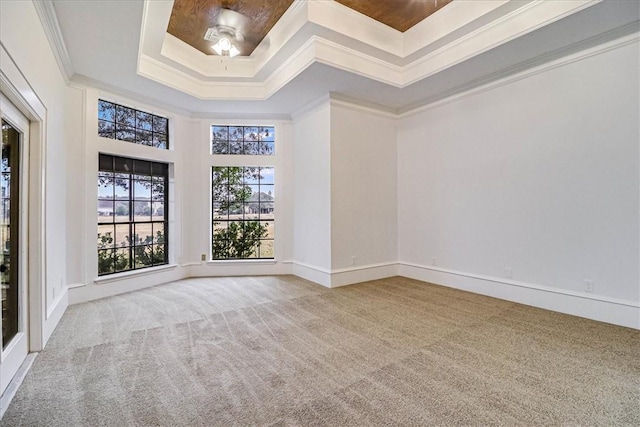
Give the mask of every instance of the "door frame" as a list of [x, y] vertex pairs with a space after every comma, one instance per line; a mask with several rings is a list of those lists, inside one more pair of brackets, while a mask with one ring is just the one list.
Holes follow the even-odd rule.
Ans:
[[0, 42], [0, 91], [29, 121], [29, 152], [22, 155], [28, 156], [29, 184], [22, 194], [28, 194], [28, 210], [27, 214], [28, 242], [26, 273], [28, 301], [29, 352], [38, 352], [44, 348], [46, 322], [52, 313], [47, 313], [45, 304], [47, 300], [45, 281], [46, 265], [45, 247], [46, 213], [45, 209], [46, 141], [47, 109], [9, 54]]
[[[13, 231], [10, 238], [12, 243], [11, 263], [12, 272], [17, 280], [11, 284], [18, 287], [18, 332], [9, 343], [1, 343], [7, 347], [0, 350], [2, 356], [0, 363], [6, 374], [8, 369], [11, 374], [11, 378], [2, 378], [3, 386], [0, 391], [4, 391], [20, 368], [30, 352], [29, 330], [29, 303], [28, 250], [29, 226], [28, 222], [29, 170], [29, 121], [8, 99], [4, 94], [0, 92], [0, 117], [21, 134], [18, 143], [12, 150], [16, 150], [18, 154], [17, 163], [10, 167], [16, 168], [17, 175], [12, 169], [11, 176], [11, 222]], [[17, 236], [17, 248], [13, 245]], [[15, 201], [16, 189], [18, 195]]]

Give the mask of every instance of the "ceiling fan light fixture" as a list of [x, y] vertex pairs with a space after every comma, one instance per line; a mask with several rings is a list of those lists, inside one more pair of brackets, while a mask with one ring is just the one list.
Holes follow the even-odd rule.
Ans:
[[219, 43], [217, 43], [211, 46], [212, 48], [216, 53], [216, 54], [220, 55], [224, 54], [221, 52], [223, 52], [220, 46], [219, 47]]
[[216, 44], [212, 45], [213, 50], [220, 56], [225, 56], [234, 57], [240, 54], [240, 52], [231, 42], [227, 37], [222, 37]]
[[232, 45], [229, 39], [227, 38], [221, 38], [218, 43], [219, 46], [221, 50], [226, 51], [230, 50], [230, 49]]
[[234, 57], [240, 54], [240, 52], [232, 43], [231, 46], [229, 50], [229, 55], [230, 57]]
[[244, 29], [247, 24], [247, 18], [240, 13], [223, 7], [219, 12], [212, 27], [208, 28], [203, 39], [216, 43], [212, 45], [212, 49], [221, 56], [235, 57], [241, 53], [239, 49], [233, 44], [233, 41], [240, 43], [244, 42]]

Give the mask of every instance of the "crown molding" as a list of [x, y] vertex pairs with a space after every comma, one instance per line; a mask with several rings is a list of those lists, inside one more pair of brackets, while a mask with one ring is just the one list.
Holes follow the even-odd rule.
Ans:
[[509, 0], [496, 0], [491, 2], [475, 1], [454, 1], [409, 29], [404, 34], [403, 56], [407, 57], [430, 45], [479, 18], [495, 11], [509, 2]]
[[69, 84], [71, 78], [74, 74], [74, 70], [71, 59], [68, 52], [61, 29], [53, 4], [52, 0], [32, 0], [35, 9], [40, 20], [54, 56], [65, 82]]
[[336, 93], [328, 93], [323, 95], [291, 114], [291, 121], [296, 122], [310, 114], [328, 106], [333, 107], [339, 107], [356, 111], [375, 115], [389, 119], [397, 119], [398, 116], [395, 110], [381, 105], [352, 98]]
[[296, 122], [310, 114], [311, 114], [323, 108], [330, 106], [331, 100], [331, 94], [324, 94], [291, 114], [291, 121]]
[[396, 109], [384, 106], [374, 103], [348, 97], [341, 94], [334, 93], [330, 93], [329, 97], [331, 106], [334, 106], [375, 115], [389, 119], [397, 119], [398, 115]]
[[616, 49], [633, 44], [640, 44], [640, 34], [637, 21], [591, 38], [528, 60], [454, 88], [430, 98], [424, 99], [421, 103], [412, 105], [397, 111], [397, 117], [402, 119], [469, 97], [491, 90], [567, 65]]
[[229, 121], [249, 123], [254, 124], [259, 121], [268, 121], [273, 124], [291, 121], [291, 117], [289, 114], [267, 113], [228, 113], [212, 112], [210, 113], [194, 113], [190, 115], [190, 118], [195, 119], [208, 120], [220, 122], [223, 121]]
[[418, 59], [404, 68], [404, 78], [403, 87], [414, 83], [490, 50], [546, 25], [601, 2], [603, 0], [570, 1], [562, 0], [552, 2], [536, 0], [501, 17]]
[[401, 68], [355, 50], [317, 36], [312, 36], [263, 81], [220, 81], [202, 80], [186, 72], [150, 56], [143, 54], [139, 56], [138, 65], [138, 74], [145, 77], [188, 94], [202, 100], [266, 100], [287, 84], [311, 65], [316, 62], [335, 67], [341, 69], [397, 87], [401, 87]]
[[178, 108], [169, 103], [163, 102], [155, 98], [143, 96], [135, 92], [129, 91], [83, 75], [76, 73], [71, 77], [69, 86], [78, 89], [93, 89], [120, 97], [138, 102], [146, 105], [145, 109], [152, 113], [157, 111], [152, 111], [154, 107], [162, 111], [161, 115], [165, 115], [168, 112], [191, 118], [192, 112]]
[[403, 33], [335, 1], [308, 1], [308, 21], [321, 27], [356, 40], [360, 40], [379, 50], [399, 57], [403, 57], [404, 43]]
[[392, 119], [403, 119], [483, 92], [491, 90], [567, 65], [601, 54], [636, 43], [640, 45], [640, 32], [639, 24], [637, 21], [599, 35], [520, 63], [457, 87], [402, 109], [396, 109], [348, 97], [335, 93], [323, 95], [290, 115], [294, 122], [326, 105], [336, 106], [369, 113]]
[[126, 102], [137, 108], [141, 108], [147, 111], [165, 116], [169, 113], [179, 115], [189, 119], [197, 120], [202, 119], [243, 120], [249, 119], [253, 120], [290, 121], [292, 117], [288, 114], [273, 113], [235, 113], [213, 112], [193, 112], [178, 108], [169, 103], [163, 102], [155, 98], [143, 96], [137, 93], [122, 89], [118, 87], [76, 73], [72, 76], [69, 86], [80, 90], [92, 89], [102, 93], [105, 98], [114, 102]]

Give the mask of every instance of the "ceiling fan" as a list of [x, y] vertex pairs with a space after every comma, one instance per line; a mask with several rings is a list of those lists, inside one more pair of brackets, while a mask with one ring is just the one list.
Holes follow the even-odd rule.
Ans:
[[248, 18], [240, 13], [226, 8], [222, 8], [216, 17], [214, 26], [208, 28], [203, 39], [216, 43], [212, 45], [213, 50], [219, 55], [233, 57], [239, 55], [241, 52], [233, 43], [241, 43], [244, 39], [245, 29], [248, 22]]

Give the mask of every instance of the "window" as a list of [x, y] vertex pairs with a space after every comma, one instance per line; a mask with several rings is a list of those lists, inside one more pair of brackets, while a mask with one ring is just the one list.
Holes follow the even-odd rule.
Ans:
[[102, 137], [120, 140], [163, 149], [168, 149], [168, 119], [166, 118], [103, 100], [98, 100], [98, 134]]
[[215, 125], [211, 127], [212, 135], [212, 154], [260, 155], [274, 155], [275, 134], [273, 126], [219, 126]]
[[99, 154], [98, 196], [98, 236], [97, 240], [98, 258], [98, 275], [102, 275], [144, 268], [168, 263], [167, 249], [168, 239], [168, 164]]
[[212, 256], [214, 260], [231, 259], [246, 259], [250, 258], [265, 259], [274, 259], [274, 207], [275, 203], [274, 182], [274, 167], [212, 167], [212, 215], [213, 219], [212, 236]]

